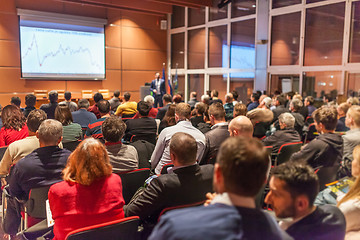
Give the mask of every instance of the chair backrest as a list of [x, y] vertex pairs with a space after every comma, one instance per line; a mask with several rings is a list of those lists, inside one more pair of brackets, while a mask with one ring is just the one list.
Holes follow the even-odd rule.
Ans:
[[150, 169], [148, 168], [145, 168], [141, 169], [137, 169], [129, 172], [123, 173], [118, 173], [118, 174], [121, 178], [122, 181], [123, 197], [125, 201], [125, 204], [129, 203], [129, 202], [133, 196], [140, 187], [144, 186], [145, 181], [150, 175]]
[[62, 143], [63, 144], [63, 148], [68, 149], [70, 151], [74, 151], [76, 148], [81, 142], [82, 141], [74, 141], [70, 142]]
[[46, 187], [35, 188], [30, 190], [29, 199], [25, 204], [25, 213], [29, 216], [33, 218], [38, 218], [43, 219], [47, 217], [46, 212], [46, 201], [48, 198], [48, 193], [50, 186], [44, 186]]
[[319, 185], [320, 191], [326, 188], [326, 184], [336, 181], [337, 175], [338, 170], [340, 166], [338, 165], [334, 165], [336, 166], [321, 167], [315, 170], [316, 173], [319, 179]]
[[159, 221], [161, 216], [167, 212], [175, 209], [179, 209], [184, 208], [198, 206], [202, 205], [206, 202], [204, 201], [199, 201], [201, 202], [197, 202], [188, 204], [181, 205], [170, 207], [165, 208], [161, 211], [159, 215], [158, 220]]
[[301, 142], [295, 142], [291, 143], [287, 143], [282, 145], [279, 149], [278, 154], [276, 158], [275, 165], [278, 165], [283, 163], [289, 160], [292, 154], [300, 150], [303, 143]]
[[6, 147], [1, 147], [0, 150], [0, 160], [1, 160], [4, 154], [7, 149], [7, 145]]
[[169, 163], [164, 165], [163, 166], [161, 170], [160, 174], [166, 174], [169, 172], [167, 170], [169, 169], [167, 168], [174, 167], [174, 164], [173, 163]]
[[71, 232], [66, 236], [66, 240], [96, 240], [100, 239], [113, 240], [134, 240], [138, 239], [138, 234], [139, 216], [134, 216], [132, 217], [124, 218], [118, 220], [100, 224], [90, 226], [78, 229]]
[[311, 123], [309, 126], [307, 131], [306, 134], [304, 142], [307, 143], [311, 141], [316, 138], [317, 134], [318, 136], [316, 128], [315, 123]]

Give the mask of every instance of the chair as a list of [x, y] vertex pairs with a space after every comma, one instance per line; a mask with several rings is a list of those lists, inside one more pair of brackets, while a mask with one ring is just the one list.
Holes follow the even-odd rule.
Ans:
[[118, 220], [100, 224], [90, 226], [78, 229], [71, 232], [66, 236], [66, 240], [97, 240], [101, 239], [112, 240], [134, 240], [138, 239], [138, 226], [140, 221], [138, 216], [134, 216], [132, 217], [124, 218]]
[[93, 98], [93, 94], [92, 90], [82, 90], [82, 98], [85, 99], [92, 99]]
[[0, 150], [0, 160], [1, 160], [4, 154], [7, 149], [7, 145], [6, 147], [1, 147]]
[[303, 143], [301, 142], [295, 142], [291, 143], [287, 143], [282, 145], [281, 146], [276, 154], [272, 154], [273, 157], [274, 155], [274, 166], [280, 165], [281, 164], [289, 160], [292, 154], [300, 150]]
[[315, 123], [311, 123], [308, 127], [308, 129], [306, 131], [304, 139], [304, 143], [308, 143], [317, 137], [318, 134], [315, 126]]
[[187, 204], [181, 205], [170, 207], [165, 208], [161, 211], [159, 215], [158, 220], [159, 221], [162, 215], [169, 211], [176, 209], [180, 209], [185, 208], [198, 206], [202, 205], [206, 202], [204, 201], [206, 200], [198, 202]]
[[150, 169], [148, 168], [144, 168], [140, 169], [137, 169], [129, 172], [119, 173], [117, 174], [121, 177], [122, 183], [123, 193], [123, 197], [125, 201], [125, 204], [129, 203], [129, 202], [133, 196], [140, 187], [144, 186], [145, 181], [150, 175]]
[[319, 180], [319, 189], [320, 191], [326, 188], [326, 185], [335, 181], [336, 181], [337, 175], [340, 165], [336, 165], [334, 166], [320, 167], [314, 170], [317, 175]]
[[66, 142], [61, 144], [63, 144], [63, 148], [68, 149], [70, 151], [74, 151], [76, 148], [81, 142], [82, 141], [73, 141], [71, 142]]
[[174, 164], [170, 163], [163, 165], [162, 169], [161, 170], [160, 174], [166, 174], [169, 172], [167, 171], [169, 167], [170, 168], [174, 167]]

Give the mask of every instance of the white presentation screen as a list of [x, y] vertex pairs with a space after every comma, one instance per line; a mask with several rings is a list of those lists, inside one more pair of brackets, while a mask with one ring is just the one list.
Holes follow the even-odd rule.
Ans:
[[21, 62], [21, 70], [23, 78], [66, 79], [74, 80], [79, 79], [90, 79], [94, 80], [105, 79], [105, 44], [104, 27], [94, 27], [47, 22], [26, 20], [20, 19], [20, 40]]

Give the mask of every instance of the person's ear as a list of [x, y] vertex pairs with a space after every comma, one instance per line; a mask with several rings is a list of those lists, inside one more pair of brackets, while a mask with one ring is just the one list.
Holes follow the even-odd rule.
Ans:
[[225, 186], [224, 179], [221, 168], [218, 163], [215, 163], [214, 168], [213, 186], [216, 193], [221, 193], [225, 192]]
[[299, 195], [301, 196], [297, 196], [295, 202], [296, 211], [299, 212], [304, 212], [309, 209], [309, 202], [308, 197], [304, 195]]
[[38, 139], [39, 139], [39, 134], [37, 130], [35, 134]]

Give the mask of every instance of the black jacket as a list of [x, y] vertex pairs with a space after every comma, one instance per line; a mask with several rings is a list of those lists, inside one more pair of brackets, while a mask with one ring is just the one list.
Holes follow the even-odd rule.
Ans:
[[301, 141], [300, 135], [299, 134], [296, 130], [292, 128], [293, 129], [284, 129], [276, 131], [275, 133], [270, 136], [266, 137], [263, 141], [263, 144], [266, 146], [271, 146], [273, 147], [272, 150], [273, 153], [277, 153], [282, 145], [286, 143], [298, 142]]
[[169, 174], [165, 174], [153, 179], [142, 194], [138, 195], [136, 199], [130, 202], [125, 209], [125, 216], [138, 216], [143, 220], [147, 219], [150, 215], [150, 222], [156, 223], [160, 213], [164, 208], [194, 203], [206, 200], [205, 194], [212, 191], [213, 166], [209, 165], [200, 166], [196, 164], [174, 170], [174, 172]]
[[339, 165], [342, 159], [343, 151], [343, 140], [341, 136], [337, 134], [333, 133], [326, 133], [320, 135], [309, 143], [303, 149], [296, 153], [291, 156], [291, 160], [303, 160], [307, 162], [311, 167], [316, 168], [321, 166], [325, 167]]
[[140, 118], [134, 119], [130, 119], [126, 121], [126, 129], [124, 139], [126, 140], [130, 140], [132, 136], [133, 137], [132, 141], [141, 140], [145, 140], [153, 144], [157, 143], [156, 142], [156, 138], [157, 126], [155, 119], [148, 117], [142, 117]]
[[159, 108], [158, 107], [158, 112], [156, 118], [157, 119], [158, 119], [162, 120], [164, 117], [168, 109], [170, 104], [167, 104], [166, 106]]
[[278, 106], [274, 109], [272, 110], [274, 115], [273, 121], [271, 122], [275, 122], [282, 113], [289, 112], [289, 109], [282, 105]]

